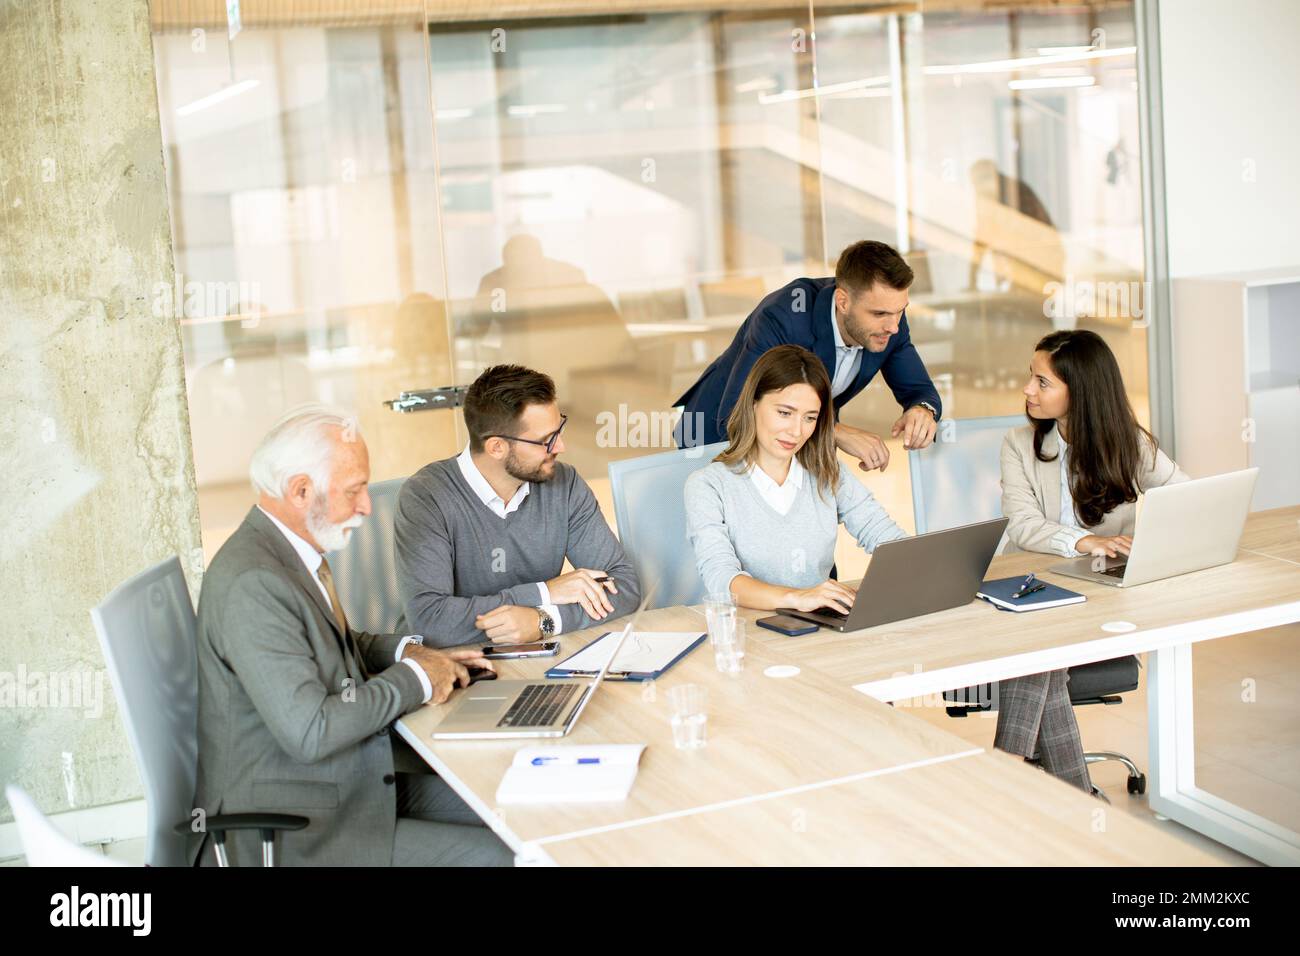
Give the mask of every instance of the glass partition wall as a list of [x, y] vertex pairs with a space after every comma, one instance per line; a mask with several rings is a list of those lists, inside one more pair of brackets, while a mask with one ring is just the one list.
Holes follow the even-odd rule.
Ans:
[[[1133, 7], [1128, 3], [916, 3], [813, 5], [663, 2], [640, 14], [613, 3], [476, 4], [243, 2], [235, 36], [221, 3], [154, 2], [156, 56], [205, 550], [212, 555], [253, 500], [245, 469], [253, 444], [285, 407], [314, 397], [355, 410], [370, 444], [374, 481], [403, 476], [464, 446], [458, 412], [395, 413], [381, 404], [401, 391], [467, 383], [489, 364], [519, 361], [552, 374], [569, 417], [567, 457], [605, 500], [607, 462], [669, 448], [670, 405], [726, 345], [762, 295], [800, 275], [830, 275], [842, 247], [867, 237], [896, 245], [917, 272], [908, 314], [913, 336], [953, 419], [1017, 413], [1032, 344], [1055, 327], [1093, 327], [1116, 349], [1141, 418], [1147, 416]], [[906, 453], [894, 442], [889, 470], [862, 477], [905, 527], [913, 526]], [[886, 434], [899, 409], [881, 380], [846, 407], [843, 420]], [[864, 558], [847, 547], [840, 574], [860, 573]]]

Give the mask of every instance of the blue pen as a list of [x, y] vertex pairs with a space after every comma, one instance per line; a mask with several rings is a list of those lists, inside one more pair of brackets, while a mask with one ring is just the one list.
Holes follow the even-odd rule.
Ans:
[[1031, 573], [1027, 575], [1019, 589], [1011, 595], [1012, 600], [1017, 599], [1033, 591], [1042, 589], [1045, 585], [1038, 588], [1033, 587], [1036, 582], [1035, 575]]
[[599, 764], [602, 762], [600, 758], [590, 757], [582, 757], [575, 760], [571, 758], [553, 757], [543, 757], [539, 756], [532, 759], [530, 763], [534, 766], [541, 766], [552, 763], [568, 763], [582, 765]]

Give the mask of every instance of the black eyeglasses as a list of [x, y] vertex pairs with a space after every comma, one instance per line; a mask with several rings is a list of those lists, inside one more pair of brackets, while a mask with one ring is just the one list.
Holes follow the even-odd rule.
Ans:
[[517, 441], [544, 447], [548, 455], [553, 453], [554, 445], [558, 441], [567, 421], [567, 415], [562, 415], [560, 426], [555, 431], [545, 438], [540, 440], [529, 439], [515, 436], [495, 435], [489, 435], [483, 436], [483, 440], [494, 437], [509, 441]]

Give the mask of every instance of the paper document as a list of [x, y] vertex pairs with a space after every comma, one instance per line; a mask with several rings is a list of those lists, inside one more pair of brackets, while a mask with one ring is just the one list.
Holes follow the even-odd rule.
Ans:
[[636, 777], [640, 757], [645, 744], [629, 745], [567, 745], [524, 747], [517, 752], [495, 794], [499, 805], [574, 802], [606, 802], [626, 799]]
[[[629, 673], [654, 673], [665, 669], [702, 636], [702, 632], [648, 632], [634, 631], [629, 634], [610, 669], [612, 674]], [[601, 669], [617, 639], [617, 633], [612, 640], [607, 634], [552, 669], [552, 673], [566, 673], [593, 674]]]

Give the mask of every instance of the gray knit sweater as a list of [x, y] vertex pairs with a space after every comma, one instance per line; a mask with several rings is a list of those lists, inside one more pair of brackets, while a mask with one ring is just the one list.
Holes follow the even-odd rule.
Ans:
[[739, 473], [716, 461], [691, 475], [684, 484], [688, 534], [706, 593], [727, 592], [733, 577], [742, 572], [764, 583], [793, 588], [808, 588], [826, 580], [833, 565], [837, 528], [841, 522], [865, 550], [871, 553], [877, 544], [906, 536], [863, 484], [840, 462], [840, 486], [833, 496], [821, 490], [808, 472], [789, 512], [782, 516], [763, 499], [747, 471]]
[[613, 576], [619, 593], [609, 596], [615, 612], [601, 623], [590, 619], [578, 603], [558, 606], [565, 633], [609, 621], [636, 609], [641, 594], [635, 571], [608, 526], [588, 485], [570, 465], [559, 462], [552, 480], [533, 484], [518, 508], [502, 519], [480, 500], [464, 478], [455, 458], [429, 464], [405, 481], [399, 494], [395, 524], [395, 557], [397, 576], [405, 613], [398, 633], [423, 634], [428, 645], [443, 647], [486, 640], [474, 625], [475, 617], [505, 604], [534, 607], [542, 603], [538, 585], [562, 573], [566, 556], [575, 568], [603, 569]]

